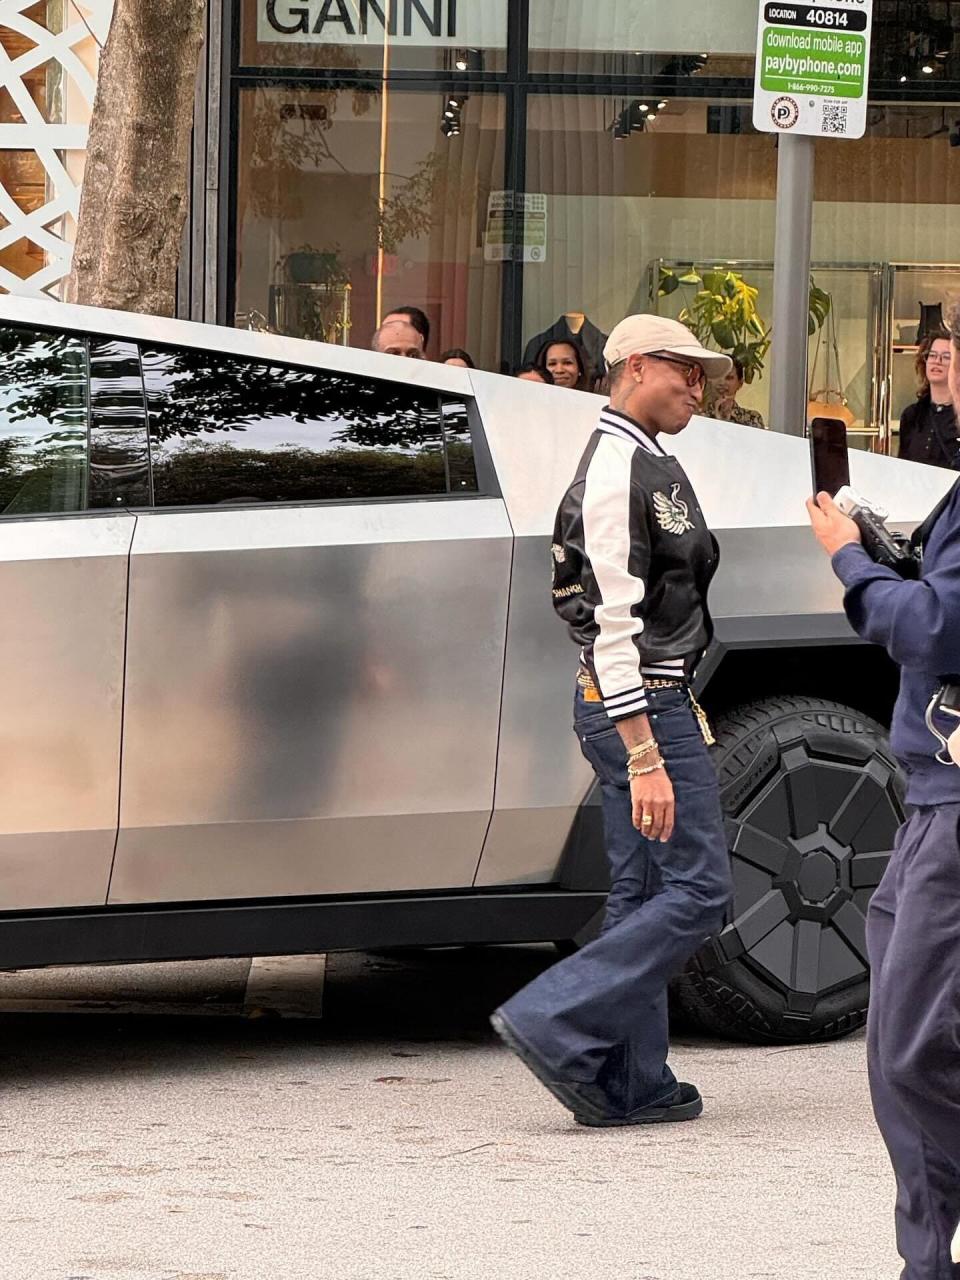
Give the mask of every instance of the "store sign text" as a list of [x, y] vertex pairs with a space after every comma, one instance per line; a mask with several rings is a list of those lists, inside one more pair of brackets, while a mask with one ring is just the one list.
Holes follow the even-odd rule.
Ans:
[[482, 17], [482, 7], [468, 0], [388, 0], [258, 0], [258, 39], [263, 42], [355, 44], [369, 41], [379, 43], [387, 36], [413, 45], [427, 45], [502, 46], [505, 42], [505, 21], [499, 18], [501, 6], [495, 5]]

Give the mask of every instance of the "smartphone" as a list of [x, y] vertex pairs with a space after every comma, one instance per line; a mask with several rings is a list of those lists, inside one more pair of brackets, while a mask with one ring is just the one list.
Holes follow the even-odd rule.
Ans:
[[843, 487], [850, 484], [848, 452], [845, 423], [839, 419], [819, 417], [812, 420], [809, 431], [814, 494], [826, 492], [833, 497]]

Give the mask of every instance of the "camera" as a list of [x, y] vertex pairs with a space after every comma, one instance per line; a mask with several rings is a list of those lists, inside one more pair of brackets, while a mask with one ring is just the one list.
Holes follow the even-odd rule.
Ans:
[[873, 561], [893, 570], [906, 580], [919, 578], [920, 563], [919, 558], [909, 539], [888, 529], [886, 524], [887, 512], [864, 499], [850, 485], [843, 485], [835, 495], [835, 501], [840, 510], [854, 520], [860, 530], [863, 546]]

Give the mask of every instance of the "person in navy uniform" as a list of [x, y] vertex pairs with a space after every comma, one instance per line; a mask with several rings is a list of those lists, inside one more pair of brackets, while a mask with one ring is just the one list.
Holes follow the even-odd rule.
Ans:
[[502, 1039], [581, 1124], [603, 1127], [695, 1119], [703, 1109], [697, 1088], [677, 1080], [668, 1065], [667, 984], [697, 949], [720, 927], [733, 889], [716, 773], [707, 749], [710, 731], [690, 692], [690, 678], [713, 633], [706, 595], [718, 564], [718, 550], [689, 479], [668, 444], [701, 408], [706, 378], [724, 376], [732, 366], [729, 357], [704, 349], [682, 324], [662, 317], [638, 314], [617, 325], [603, 350], [609, 369], [610, 397], [558, 511], [553, 542], [553, 604], [581, 652], [573, 715], [580, 746], [600, 782], [611, 887], [601, 936], [536, 979], [492, 1014], [491, 1022]]
[[[941, 741], [927, 724], [937, 728], [937, 693], [960, 668], [960, 486], [955, 485], [913, 538], [923, 557], [919, 580], [906, 580], [872, 561], [862, 546], [858, 528], [825, 493], [807, 503], [814, 531], [844, 586], [846, 616], [860, 637], [883, 646], [901, 669], [900, 690], [894, 713], [891, 746], [907, 778], [906, 801], [913, 811], [897, 835], [893, 856], [868, 910], [867, 941], [872, 976], [867, 1045], [869, 1079], [875, 1115], [890, 1156], [897, 1182], [895, 1217], [898, 1247], [905, 1264], [901, 1280], [958, 1280], [960, 1223], [960, 768], [939, 752]], [[952, 354], [949, 386], [960, 410], [960, 307], [950, 315]], [[944, 737], [956, 726], [956, 721], [943, 719]]]

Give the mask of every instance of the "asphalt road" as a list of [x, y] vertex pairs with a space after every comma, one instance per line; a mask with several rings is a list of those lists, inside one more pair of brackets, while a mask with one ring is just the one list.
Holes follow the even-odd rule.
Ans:
[[507, 948], [383, 956], [352, 955], [268, 963], [250, 961], [0, 975], [0, 1202], [3, 1218], [0, 1276], [28, 1280], [610, 1280], [894, 1279], [899, 1273], [892, 1232], [892, 1178], [868, 1108], [862, 1036], [815, 1048], [739, 1047], [699, 1038], [677, 1038], [672, 1065], [702, 1089], [707, 1110], [698, 1122], [647, 1130], [595, 1131], [579, 1128], [487, 1029], [488, 1010], [551, 957], [539, 949]]

